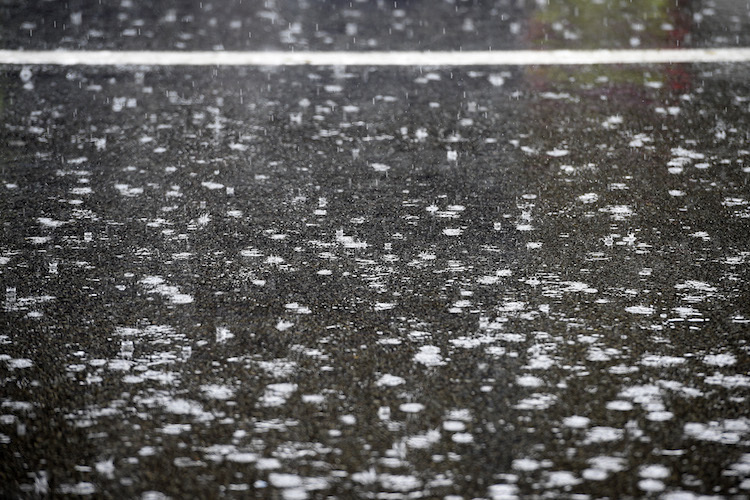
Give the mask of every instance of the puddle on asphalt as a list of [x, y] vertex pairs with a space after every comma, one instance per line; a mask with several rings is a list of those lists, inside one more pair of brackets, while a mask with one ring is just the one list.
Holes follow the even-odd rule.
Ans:
[[748, 337], [748, 102], [743, 65], [580, 70], [365, 70], [352, 73], [319, 69], [193, 71], [189, 69], [157, 71], [15, 69], [6, 73], [0, 207], [5, 215], [0, 257], [5, 328], [0, 338], [1, 403], [0, 442], [10, 491], [25, 494], [101, 495], [110, 492], [155, 499], [191, 491], [211, 496], [278, 496], [289, 499], [355, 495], [369, 498], [663, 495], [667, 498], [697, 498], [699, 494], [742, 495], [750, 491]]

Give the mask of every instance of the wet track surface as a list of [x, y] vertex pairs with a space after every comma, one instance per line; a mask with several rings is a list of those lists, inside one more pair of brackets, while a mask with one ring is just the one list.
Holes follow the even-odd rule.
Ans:
[[178, 0], [155, 2], [124, 0], [119, 2], [71, 0], [66, 2], [3, 0], [0, 4], [0, 16], [6, 29], [0, 35], [3, 49], [37, 49], [204, 50], [469, 50], [539, 48], [637, 48], [750, 46], [750, 9], [745, 1], [723, 0], [563, 0], [554, 2], [514, 0], [431, 1], [427, 0], [367, 1], [328, 0], [291, 2], [276, 0], [238, 0], [197, 2]]
[[[348, 68], [77, 68], [4, 66], [0, 75], [0, 302], [0, 492], [9, 497], [86, 495], [119, 498], [603, 498], [746, 498], [750, 493], [750, 271], [750, 104], [748, 64], [598, 67]], [[16, 20], [27, 14], [5, 2]]]

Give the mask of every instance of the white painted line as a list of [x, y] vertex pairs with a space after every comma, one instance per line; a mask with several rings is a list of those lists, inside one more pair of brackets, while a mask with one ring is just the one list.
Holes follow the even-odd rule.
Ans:
[[712, 49], [655, 49], [633, 50], [546, 50], [435, 52], [402, 51], [382, 52], [351, 52], [347, 51], [315, 52], [212, 51], [72, 51], [64, 50], [42, 51], [24, 51], [0, 50], [0, 64], [37, 65], [134, 66], [293, 66], [302, 65], [325, 66], [494, 66], [628, 64], [746, 62], [750, 60], [750, 48], [716, 48]]

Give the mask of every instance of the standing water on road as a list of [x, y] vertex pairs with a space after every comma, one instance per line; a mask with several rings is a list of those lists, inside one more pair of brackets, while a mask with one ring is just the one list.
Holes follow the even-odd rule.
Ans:
[[[744, 498], [750, 495], [750, 99], [748, 63], [561, 67], [164, 68], [3, 66], [0, 76], [0, 487], [3, 496], [322, 498]], [[238, 2], [230, 8], [206, 3], [147, 6], [126, 0], [106, 14], [87, 2], [0, 5], [5, 26], [1, 48], [237, 49], [394, 50], [517, 48], [643, 48], [747, 44], [747, 19], [720, 2], [510, 2], [437, 2], [430, 16], [415, 2]]]
[[590, 495], [609, 496], [745, 494], [749, 491], [748, 332], [748, 108], [745, 67], [684, 66], [689, 86], [675, 88], [664, 68], [578, 69], [572, 79], [559, 70], [364, 69], [355, 73], [317, 69], [192, 71], [35, 70], [26, 83], [6, 72], [2, 161], [2, 195], [3, 381], [1, 433], [5, 492], [82, 494], [246, 496], [475, 497]]

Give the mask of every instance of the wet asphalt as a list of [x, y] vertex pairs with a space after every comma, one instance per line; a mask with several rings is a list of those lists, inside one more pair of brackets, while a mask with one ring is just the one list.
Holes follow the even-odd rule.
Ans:
[[[0, 493], [3, 497], [218, 498], [745, 498], [750, 497], [750, 85], [750, 64], [428, 68], [363, 67], [211, 68], [2, 66], [0, 80]], [[189, 3], [5, 2], [0, 3], [1, 48], [336, 50], [694, 47], [747, 45], [749, 16], [744, 2], [481, 2], [279, 2]]]

